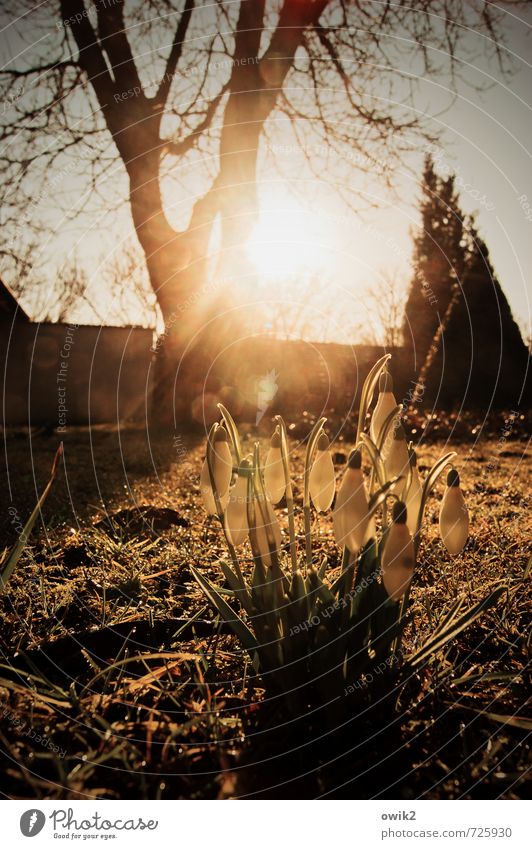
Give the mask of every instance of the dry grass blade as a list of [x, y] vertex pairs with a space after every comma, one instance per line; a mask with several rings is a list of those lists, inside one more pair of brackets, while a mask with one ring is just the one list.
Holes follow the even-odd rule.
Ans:
[[453, 604], [446, 614], [443, 615], [441, 620], [433, 631], [432, 637], [434, 638], [441, 634], [445, 628], [446, 628], [455, 620], [462, 608], [465, 602], [465, 598], [461, 595]]
[[430, 657], [445, 646], [449, 641], [454, 639], [466, 628], [472, 624], [488, 609], [496, 604], [500, 598], [507, 590], [506, 584], [498, 587], [490, 593], [483, 599], [471, 608], [457, 620], [435, 637], [433, 636], [414, 654], [407, 659], [406, 666], [408, 669], [417, 668], [430, 659]]
[[532, 732], [532, 718], [523, 716], [516, 714], [500, 714], [478, 708], [475, 708], [461, 704], [454, 704], [450, 703], [449, 708], [454, 709], [465, 710], [487, 718], [502, 725], [508, 725], [528, 732]]
[[52, 466], [49, 480], [35, 507], [27, 521], [15, 545], [10, 552], [5, 563], [1, 563], [0, 582], [0, 592], [5, 592], [8, 583], [16, 567], [37, 519], [48, 496], [56, 476], [58, 465], [63, 453], [63, 443], [61, 443], [56, 452]]

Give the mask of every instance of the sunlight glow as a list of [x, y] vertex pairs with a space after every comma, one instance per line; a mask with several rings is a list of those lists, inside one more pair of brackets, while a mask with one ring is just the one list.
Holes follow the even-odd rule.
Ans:
[[247, 253], [256, 270], [262, 277], [270, 279], [285, 278], [307, 269], [318, 271], [326, 267], [329, 250], [327, 244], [327, 239], [329, 224], [325, 219], [319, 221], [312, 212], [307, 212], [295, 202], [285, 202], [277, 207], [270, 205], [262, 207], [257, 224], [247, 244]]

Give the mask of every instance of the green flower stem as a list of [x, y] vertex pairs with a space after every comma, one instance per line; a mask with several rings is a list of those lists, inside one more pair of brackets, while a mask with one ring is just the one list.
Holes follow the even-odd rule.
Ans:
[[343, 550], [341, 566], [341, 575], [343, 575], [343, 592], [339, 595], [344, 598], [347, 596], [351, 589], [350, 585], [352, 581], [354, 570], [354, 563], [357, 555], [351, 554], [346, 545]]
[[281, 453], [286, 486], [285, 494], [287, 507], [291, 561], [293, 573], [298, 569], [297, 556], [297, 548], [295, 528], [294, 507], [293, 490], [290, 472], [287, 447], [288, 443], [286, 427], [284, 420], [281, 416], [276, 416], [275, 419], [279, 423], [281, 431]]
[[219, 495], [215, 481], [213, 467], [213, 459], [212, 455], [214, 443], [214, 438], [219, 426], [216, 422], [212, 427], [209, 433], [207, 443], [207, 452], [206, 456], [210, 482], [216, 509], [217, 517], [220, 522], [230, 557], [238, 577], [241, 582], [243, 587], [245, 587], [245, 581], [240, 566], [236, 550], [229, 538], [225, 525], [223, 512]]
[[242, 457], [242, 451], [237, 427], [231, 415], [224, 405], [219, 402], [217, 406], [222, 416], [232, 443], [234, 451], [236, 456], [237, 466], [240, 464]]
[[303, 510], [304, 520], [305, 542], [306, 562], [307, 568], [311, 568], [312, 564], [311, 512], [310, 505], [310, 473], [318, 439], [324, 424], [328, 420], [324, 417], [321, 417], [314, 426], [310, 434], [307, 445], [304, 470], [304, 487]]
[[417, 557], [420, 540], [420, 534], [423, 521], [424, 511], [429, 497], [438, 479], [447, 465], [451, 463], [457, 453], [453, 451], [448, 453], [438, 460], [434, 464], [428, 473], [422, 487], [422, 493], [420, 506], [418, 514], [415, 532], [413, 536], [414, 546], [414, 550]]

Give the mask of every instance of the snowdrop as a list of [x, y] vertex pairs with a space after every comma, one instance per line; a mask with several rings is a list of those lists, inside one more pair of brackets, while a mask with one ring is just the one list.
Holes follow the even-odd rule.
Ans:
[[227, 506], [225, 513], [225, 528], [229, 539], [233, 546], [237, 547], [243, 544], [247, 539], [249, 532], [247, 513], [248, 493], [248, 484], [251, 467], [251, 462], [247, 459], [243, 459], [239, 467], [237, 479], [230, 491]]
[[342, 480], [337, 496], [333, 514], [333, 529], [336, 542], [341, 547], [345, 546], [353, 553], [359, 551], [372, 533], [374, 523], [368, 519], [368, 501], [361, 468], [361, 454], [359, 450], [355, 450], [350, 455], [347, 468]]
[[[393, 437], [389, 442], [389, 447], [384, 460], [385, 464], [387, 479], [390, 480], [394, 477], [401, 476], [406, 477], [409, 469], [410, 460], [404, 428], [400, 421], [396, 421], [393, 433]], [[404, 481], [399, 483], [400, 492], [404, 485]]]
[[415, 556], [412, 537], [407, 524], [407, 508], [403, 502], [398, 501], [393, 505], [392, 516], [392, 523], [388, 529], [381, 560], [381, 571], [383, 583], [387, 593], [395, 601], [400, 601], [407, 590], [414, 574]]
[[[338, 561], [327, 556], [322, 542], [313, 548], [312, 531], [320, 529], [320, 523], [312, 524], [312, 501], [318, 511], [328, 510], [334, 497], [334, 472], [329, 443], [323, 429], [327, 419], [320, 417], [314, 424], [307, 441], [303, 470], [302, 513], [295, 515], [286, 426], [281, 416], [276, 417], [277, 425], [263, 469], [259, 441], [254, 442], [252, 462], [243, 460], [237, 427], [229, 412], [220, 404], [225, 429], [216, 423], [210, 431], [208, 449], [209, 467], [201, 473], [207, 509], [216, 511], [208, 471], [216, 482], [213, 493], [226, 499], [224, 526], [230, 562], [220, 560], [220, 570], [242, 609], [241, 614], [220, 595], [218, 587], [192, 566], [193, 575], [208, 599], [249, 652], [255, 670], [272, 683], [274, 693], [293, 699], [294, 716], [300, 716], [316, 694], [329, 704], [331, 685], [346, 693], [346, 685], [382, 658], [401, 673], [401, 635], [407, 621], [408, 597], [415, 570], [418, 543], [417, 522], [438, 480], [457, 455], [449, 451], [435, 461], [420, 482], [415, 452], [408, 447], [387, 371], [381, 376], [379, 400], [371, 422], [373, 440], [365, 432], [371, 402], [389, 355], [384, 356], [372, 367], [362, 387], [355, 443], [338, 490], [332, 518], [335, 540], [343, 549], [341, 576], [327, 570]], [[456, 470], [451, 471], [441, 506], [439, 531], [451, 555], [461, 551], [467, 538], [469, 522]], [[461, 601], [446, 615], [435, 640], [417, 646], [403, 673], [410, 678], [412, 669], [418, 669], [478, 615], [478, 605], [472, 607], [469, 617], [462, 612]], [[283, 550], [281, 529], [272, 505], [286, 496], [287, 542]], [[243, 568], [236, 550], [249, 537], [255, 563], [253, 569]], [[231, 462], [227, 433], [238, 464], [237, 478], [230, 492]], [[365, 450], [371, 470], [367, 494], [360, 452]], [[485, 602], [493, 604], [499, 596], [490, 590]], [[301, 686], [310, 683], [313, 689], [301, 696]], [[301, 515], [304, 537], [295, 530]], [[371, 577], [379, 575], [382, 582], [377, 589]], [[354, 588], [360, 597], [353, 603]], [[325, 673], [334, 668], [334, 677]], [[350, 639], [355, 634], [352, 653]], [[302, 639], [290, 639], [301, 633]]]
[[[229, 496], [229, 488], [232, 476], [232, 455], [229, 447], [227, 430], [221, 426], [215, 431], [211, 448], [211, 458], [214, 483], [220, 502], [221, 507], [224, 512]], [[200, 477], [200, 489], [205, 509], [209, 515], [217, 515], [216, 505], [210, 478], [208, 462], [205, 457]]]
[[335, 476], [333, 463], [329, 448], [329, 440], [326, 434], [322, 432], [319, 437], [317, 443], [317, 449], [310, 473], [309, 482], [310, 495], [315, 508], [320, 512], [324, 512], [328, 510], [333, 502], [335, 491]]
[[386, 369], [381, 375], [379, 379], [379, 393], [377, 402], [371, 418], [370, 429], [370, 434], [371, 438], [376, 445], [378, 444], [379, 435], [386, 420], [391, 413], [397, 406], [397, 402], [393, 390], [393, 380], [389, 372]]
[[454, 556], [459, 554], [465, 546], [469, 532], [469, 515], [460, 486], [460, 478], [458, 472], [452, 468], [447, 477], [447, 486], [441, 503], [439, 519], [440, 536], [449, 554]]

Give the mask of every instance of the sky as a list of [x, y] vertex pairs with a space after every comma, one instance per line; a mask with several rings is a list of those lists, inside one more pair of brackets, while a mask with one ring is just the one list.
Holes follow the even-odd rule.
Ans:
[[[412, 229], [419, 225], [417, 180], [425, 151], [417, 139], [395, 177], [395, 192], [388, 191], [377, 176], [362, 175], [347, 151], [339, 169], [311, 140], [305, 153], [313, 158], [314, 173], [309, 173], [287, 127], [279, 117], [267, 145], [262, 148], [259, 175], [260, 219], [247, 251], [258, 272], [258, 287], [252, 296], [285, 304], [279, 308], [294, 314], [281, 332], [337, 341], [360, 342], [374, 320], [371, 292], [384, 280], [395, 278], [404, 291], [411, 275]], [[463, 84], [452, 99], [442, 80], [422, 80], [418, 105], [430, 118], [439, 143], [432, 149], [440, 174], [455, 172], [462, 207], [466, 213], [477, 213], [478, 228], [489, 248], [493, 265], [524, 334], [530, 333], [530, 270], [532, 263], [532, 177], [530, 145], [532, 134], [532, 10], [507, 13], [505, 31], [507, 48], [513, 58], [514, 75], [505, 79], [496, 65], [480, 59], [462, 71], [474, 83], [489, 80], [491, 86], [481, 93]], [[53, 230], [40, 246], [39, 276], [20, 298], [33, 318], [41, 318], [48, 305], [48, 290], [57, 268], [76, 252], [89, 281], [88, 298], [76, 308], [70, 319], [95, 323], [147, 324], [155, 320], [155, 311], [134, 295], [125, 300], [111, 297], [109, 284], [122, 243], [135, 241], [127, 206], [102, 218], [90, 210], [76, 214], [76, 201], [87, 191], [83, 174], [75, 173], [59, 185], [72, 214], [61, 236], [55, 223], [60, 217], [53, 204], [53, 192], [39, 201]], [[171, 221], [179, 227], [186, 223], [188, 190], [195, 180], [194, 162], [187, 162], [187, 173], [168, 177], [166, 193]], [[9, 62], [15, 44], [6, 28], [1, 58]], [[125, 182], [119, 167], [108, 195], [114, 200]], [[470, 34], [471, 39], [483, 40], [484, 35]], [[346, 188], [353, 202], [346, 204]], [[248, 296], [242, 281], [242, 298]], [[377, 207], [369, 212], [368, 202]]]
[[[440, 140], [431, 150], [440, 175], [455, 173], [461, 206], [465, 213], [475, 213], [480, 233], [487, 243], [495, 270], [524, 335], [530, 334], [531, 307], [532, 227], [532, 174], [531, 161], [532, 115], [532, 10], [507, 17], [506, 37], [508, 49], [513, 55], [514, 70], [510, 79], [505, 79], [496, 66], [481, 62], [467, 72], [470, 82], [480, 82], [483, 72], [491, 77], [489, 88], [481, 93], [462, 85], [453, 104], [433, 122]], [[305, 211], [301, 219], [289, 212], [292, 201], [287, 197], [284, 207], [296, 233], [314, 224], [314, 233], [302, 245], [302, 253], [310, 251], [309, 266], [333, 277], [336, 297], [342, 302], [345, 292], [369, 292], [388, 270], [406, 286], [411, 275], [412, 230], [419, 226], [417, 175], [426, 149], [415, 140], [411, 157], [404, 161], [414, 169], [414, 176], [406, 169], [397, 175], [397, 193], [389, 193], [378, 179], [361, 181], [355, 169], [346, 175], [348, 180], [363, 187], [363, 196], [377, 202], [377, 210], [354, 216], [339, 200], [338, 186], [315, 183], [309, 193], [314, 197], [309, 211], [302, 200], [299, 207]], [[428, 81], [424, 92], [428, 114], [436, 114], [448, 98], [438, 82]], [[359, 321], [353, 321], [353, 332], [360, 333], [372, 311], [372, 304], [363, 305], [364, 298], [344, 298], [359, 316]], [[279, 195], [279, 187], [271, 188], [265, 181], [262, 185], [266, 208], [274, 208], [273, 194]], [[334, 332], [342, 334], [346, 329], [343, 310], [339, 309], [339, 325]], [[316, 245], [318, 231], [323, 235], [322, 268]], [[277, 230], [282, 233], [285, 223], [277, 219]], [[297, 193], [297, 180], [292, 187]]]

